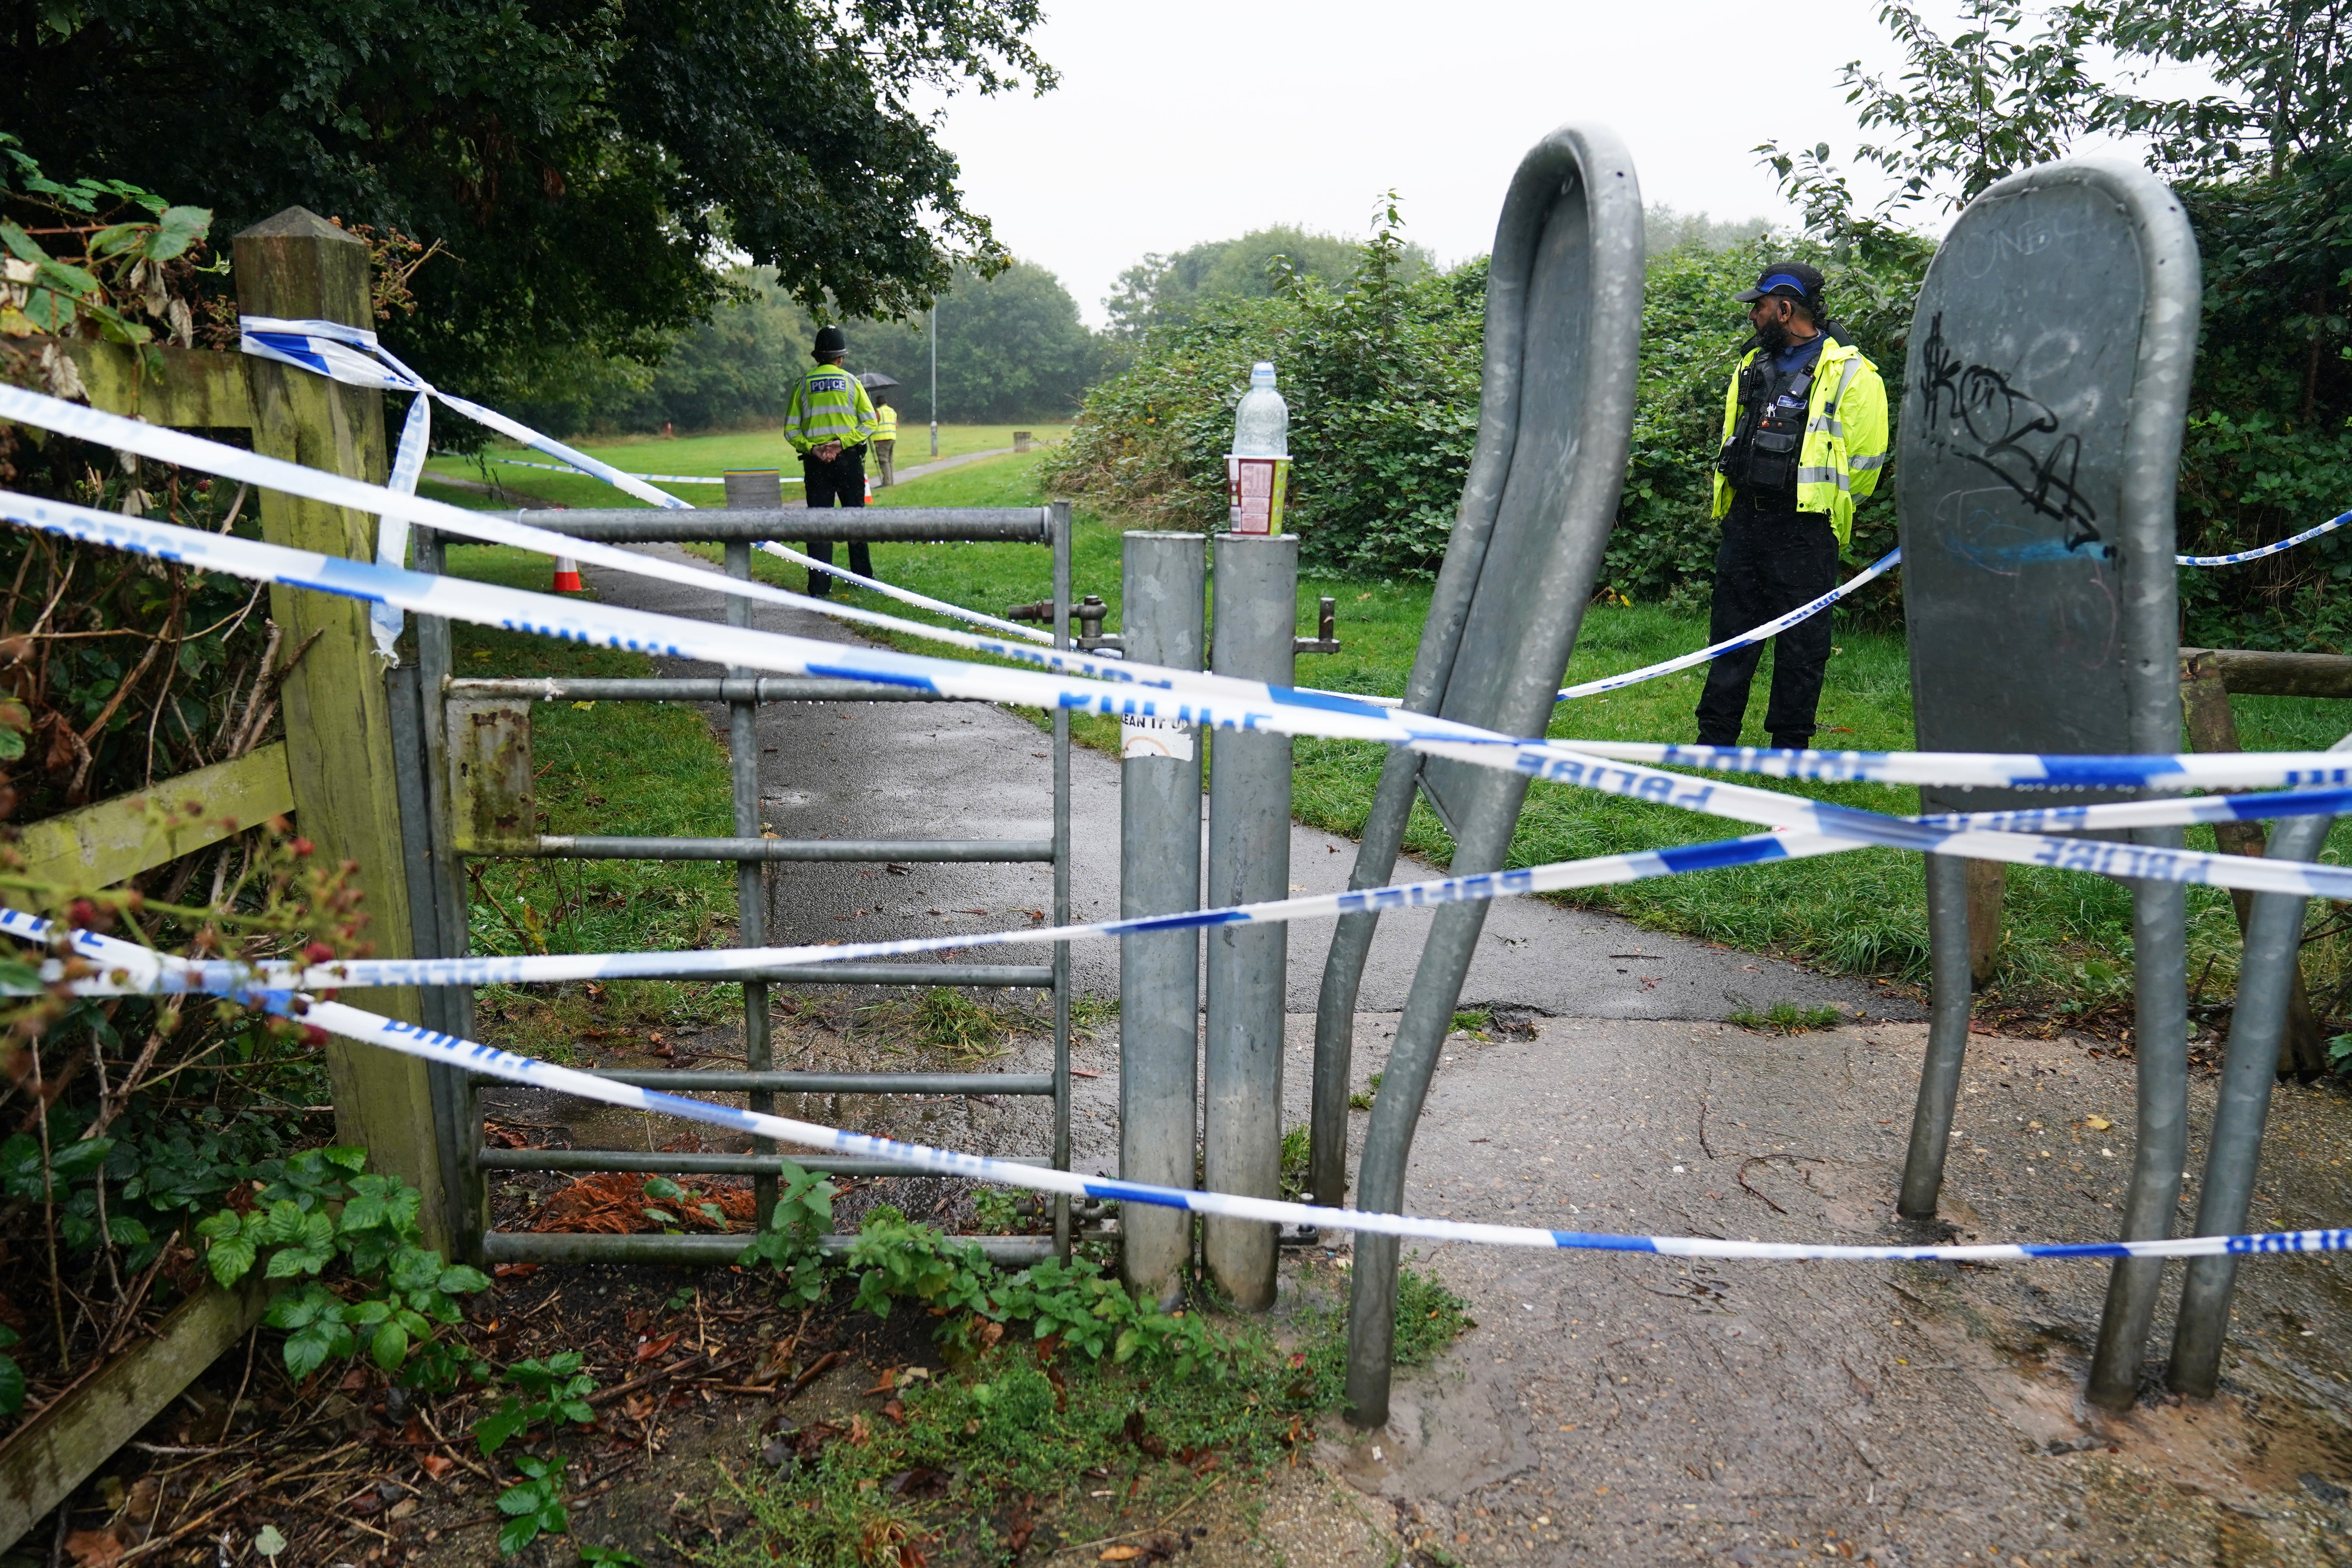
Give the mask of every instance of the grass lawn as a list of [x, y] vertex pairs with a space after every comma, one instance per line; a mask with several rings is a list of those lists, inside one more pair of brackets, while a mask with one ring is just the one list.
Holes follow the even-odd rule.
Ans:
[[[1794, 863], [1710, 872], [1560, 895], [1561, 901], [1616, 910], [1647, 926], [1800, 958], [1831, 970], [1922, 984], [1928, 971], [1922, 862], [1895, 850], [1860, 850]], [[2043, 868], [2011, 867], [2001, 967], [1992, 1000], [2083, 1008], [2129, 997], [2129, 895], [2112, 881]], [[1421, 582], [1348, 579], [1302, 582], [1298, 624], [1311, 629], [1318, 596], [1338, 598], [1342, 653], [1301, 658], [1299, 684], [1391, 695], [1402, 693], [1426, 614], [1430, 585]], [[1546, 783], [1532, 787], [1513, 852], [1514, 864], [1529, 865], [1731, 837], [1745, 826]], [[1862, 750], [1904, 750], [1914, 744], [1906, 655], [1900, 635], [1840, 624], [1821, 709], [1822, 743]], [[887, 581], [996, 613], [1050, 592], [1050, 555], [1039, 547], [1003, 544], [877, 545], [875, 566]], [[1562, 706], [1549, 733], [1562, 739], [1656, 741], [1689, 737], [1704, 671], [1695, 670]], [[1589, 611], [1568, 676], [1571, 682], [1642, 667], [1703, 644], [1705, 623], [1651, 606], [1597, 605]], [[1344, 834], [1360, 830], [1379, 770], [1381, 748], [1363, 742], [1303, 740], [1296, 747], [1295, 808], [1301, 821]], [[1034, 455], [991, 458], [903, 484], [877, 499], [884, 505], [970, 506], [1040, 504]], [[2352, 714], [2315, 699], [2239, 699], [2234, 706], [2248, 749], [2320, 748], [2337, 739]], [[2214, 889], [2189, 889], [2190, 972], [2207, 1002], [2229, 995], [2240, 945], [2227, 897]], [[1076, 593], [1100, 595], [1118, 625], [1120, 531], [1114, 521], [1081, 510], [1073, 548]], [[1885, 812], [1916, 812], [1916, 791], [1888, 786], [1803, 784], [1752, 779], [1743, 782]], [[2305, 947], [2306, 971], [2320, 1002], [2352, 971], [2352, 942], [2325, 934]], [[1451, 858], [1449, 838], [1424, 805], [1417, 806], [1407, 846], [1443, 865]], [[1760, 713], [1773, 658], [1769, 649], [1757, 680], [1748, 739], [1761, 745]], [[763, 557], [755, 567], [763, 579], [798, 589], [802, 572]], [[1108, 749], [1114, 724], [1081, 719], [1078, 737]], [[918, 619], [934, 618], [862, 592], [851, 601]], [[2352, 843], [2352, 825], [2333, 836], [2325, 858], [2339, 861]], [[2191, 846], [2210, 848], [2210, 830], [2190, 829]]]
[[[725, 837], [732, 831], [730, 765], [725, 749], [697, 710], [677, 704], [534, 703], [531, 738], [543, 831], [554, 833]], [[736, 925], [732, 866], [717, 863], [495, 859], [469, 861], [472, 951], [500, 954], [684, 949], [730, 944]], [[575, 1039], [592, 1024], [625, 1029], [710, 1022], [740, 1006], [740, 987], [722, 984], [620, 979], [593, 986], [486, 987], [478, 994], [485, 1030], [503, 1044], [561, 1062], [573, 1059]], [[647, 656], [459, 623], [453, 625], [454, 662], [459, 677], [635, 677], [655, 673]], [[448, 551], [452, 575], [537, 591], [548, 586], [545, 558], [500, 547], [462, 545]]]
[[[772, 430], [748, 430], [672, 438], [631, 436], [571, 443], [581, 451], [630, 473], [721, 476], [729, 468], [781, 468], [789, 479], [798, 476], [798, 462], [786, 443]], [[506, 442], [487, 447], [479, 458], [445, 455], [429, 458], [425, 474], [501, 485], [536, 498], [574, 507], [632, 506], [641, 504], [593, 478], [514, 466], [501, 458], [551, 464], [547, 455]], [[1014, 426], [948, 425], [940, 427], [941, 458], [1011, 447]], [[902, 468], [929, 461], [929, 426], [902, 426], [898, 462]], [[718, 485], [670, 484], [658, 487], [698, 506], [723, 504], [723, 490]], [[1016, 427], [1032, 430], [1041, 446], [1057, 443], [1067, 436], [1069, 426], [1035, 424]]]

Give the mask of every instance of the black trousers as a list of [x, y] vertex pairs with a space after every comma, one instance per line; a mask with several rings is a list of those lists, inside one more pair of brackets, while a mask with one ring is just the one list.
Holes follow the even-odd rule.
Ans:
[[[1725, 518], [1714, 585], [1709, 643], [1727, 640], [1799, 606], [1834, 587], [1840, 554], [1827, 516], [1768, 506], [1760, 508], [1740, 494]], [[1832, 616], [1827, 609], [1779, 634], [1765, 727], [1775, 746], [1801, 749], [1811, 742], [1832, 637]], [[1765, 645], [1759, 642], [1713, 659], [1696, 712], [1699, 744], [1738, 746], [1752, 681]]]
[[[864, 469], [865, 446], [845, 447], [837, 457], [827, 463], [808, 456], [803, 458], [806, 504], [810, 509], [862, 508], [866, 505]], [[861, 540], [848, 542], [848, 569], [865, 576], [873, 577], [869, 543]], [[811, 538], [804, 542], [804, 552], [829, 565], [833, 560], [833, 540]], [[811, 571], [808, 591], [812, 596], [827, 597], [835, 580], [827, 574]]]

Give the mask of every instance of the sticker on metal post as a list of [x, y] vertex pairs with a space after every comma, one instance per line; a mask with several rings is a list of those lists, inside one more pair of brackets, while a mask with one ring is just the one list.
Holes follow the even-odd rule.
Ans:
[[1121, 761], [1141, 758], [1164, 758], [1190, 762], [1194, 756], [1193, 725], [1175, 721], [1145, 717], [1121, 719]]

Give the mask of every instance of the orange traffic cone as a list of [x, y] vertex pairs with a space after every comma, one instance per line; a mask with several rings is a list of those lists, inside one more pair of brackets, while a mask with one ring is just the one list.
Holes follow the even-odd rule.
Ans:
[[576, 593], [584, 591], [577, 563], [570, 558], [556, 557], [554, 563], [552, 591], [559, 593]]
[[864, 495], [865, 502], [868, 505], [873, 504], [873, 483], [872, 475], [864, 475]]

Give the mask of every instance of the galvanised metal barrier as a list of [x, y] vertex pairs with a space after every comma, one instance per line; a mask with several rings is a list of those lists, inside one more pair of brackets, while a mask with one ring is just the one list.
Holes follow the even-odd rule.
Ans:
[[[1051, 837], [1033, 840], [798, 840], [761, 837], [755, 717], [761, 703], [957, 700], [895, 686], [843, 679], [774, 678], [732, 668], [724, 679], [455, 679], [446, 619], [418, 616], [416, 667], [395, 673], [395, 751], [404, 812], [409, 877], [417, 895], [419, 952], [463, 956], [470, 930], [462, 862], [469, 857], [734, 861], [740, 945], [767, 942], [763, 868], [772, 862], [1050, 862], [1054, 867], [1054, 921], [1068, 921], [1070, 892], [1069, 715], [1053, 715]], [[745, 1068], [739, 1070], [607, 1070], [597, 1077], [682, 1093], [741, 1093], [752, 1110], [772, 1110], [777, 1094], [1027, 1095], [1053, 1100], [1052, 1150], [1021, 1163], [1067, 1171], [1070, 1158], [1070, 971], [1067, 944], [1056, 944], [1050, 965], [907, 963], [789, 966], [744, 973]], [[734, 837], [705, 838], [540, 835], [531, 813], [525, 703], [557, 700], [725, 702], [730, 719]], [[823, 1073], [777, 1070], [771, 1043], [770, 986], [776, 984], [1037, 988], [1054, 995], [1054, 1068], [1048, 1073]], [[517, 1233], [489, 1227], [485, 1174], [489, 1170], [751, 1175], [762, 1227], [774, 1207], [780, 1152], [764, 1139], [745, 1154], [491, 1148], [484, 1139], [478, 1088], [491, 1079], [435, 1068], [435, 1122], [461, 1247], [478, 1261], [728, 1262], [741, 1251], [745, 1237]], [[1068, 647], [1070, 604], [1069, 507], [834, 510], [821, 531], [848, 542], [1026, 542], [1052, 550], [1055, 647]], [[724, 546], [726, 573], [746, 579], [755, 542], [811, 531], [808, 510], [764, 507], [669, 513], [651, 510], [565, 510], [559, 519], [566, 532], [604, 542], [716, 542]], [[1068, 1254], [1073, 1215], [1066, 1197], [1055, 1199], [1053, 1237], [971, 1237], [1001, 1262]], [[471, 989], [437, 986], [425, 994], [424, 1023], [452, 1034], [472, 1032]], [[810, 1170], [857, 1177], [925, 1175], [923, 1168], [877, 1157], [809, 1157], [796, 1162]], [[444, 536], [418, 531], [416, 570], [445, 571]], [[749, 624], [749, 601], [728, 599], [729, 624]]]
[[[2053, 752], [2166, 752], [2181, 740], [2174, 497], [2200, 303], [2198, 247], [2178, 197], [2144, 169], [2094, 158], [2043, 164], [2002, 180], [1972, 201], [1937, 248], [1915, 304], [1895, 455], [1908, 649], [1918, 742], [1927, 750]], [[2170, 1235], [2188, 1152], [2186, 903], [2179, 883], [2134, 883], [2136, 1145], [2122, 1226], [2128, 1240]], [[1898, 1208], [1908, 1218], [1933, 1220], [1953, 1124], [1971, 1003], [1967, 866], [1955, 857], [1929, 855], [1926, 863], [1936, 1003]], [[2165, 1267], [2161, 1259], [2126, 1258], [2115, 1266], [2086, 1391], [2091, 1404], [2117, 1410], [2134, 1403]], [[1999, 810], [2029, 798], [2012, 792], [1926, 790], [1927, 810]], [[2179, 847], [2179, 826], [2133, 830], [2141, 845]]]

